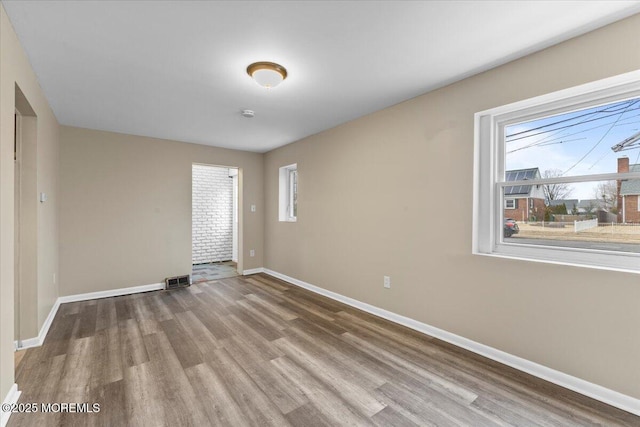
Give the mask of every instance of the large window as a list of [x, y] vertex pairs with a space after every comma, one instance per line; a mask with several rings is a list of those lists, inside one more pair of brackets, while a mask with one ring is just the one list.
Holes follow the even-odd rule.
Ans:
[[293, 222], [297, 221], [297, 204], [298, 178], [297, 163], [279, 168], [279, 220], [286, 222]]
[[[640, 272], [640, 72], [635, 72], [478, 113], [475, 117], [475, 170], [473, 252], [479, 254], [502, 256]], [[521, 208], [516, 206], [515, 200], [528, 200]]]

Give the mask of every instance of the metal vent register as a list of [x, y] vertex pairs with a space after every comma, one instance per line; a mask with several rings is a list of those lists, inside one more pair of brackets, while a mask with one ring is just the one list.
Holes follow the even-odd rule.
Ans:
[[165, 288], [166, 290], [186, 287], [190, 286], [190, 275], [185, 275], [183, 276], [179, 276], [167, 278], [165, 280], [166, 285]]

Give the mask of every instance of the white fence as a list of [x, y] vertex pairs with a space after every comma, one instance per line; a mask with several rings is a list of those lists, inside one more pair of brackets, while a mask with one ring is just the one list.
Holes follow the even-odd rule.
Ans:
[[590, 219], [592, 220], [574, 221], [574, 232], [578, 232], [598, 227], [598, 220], [596, 219]]

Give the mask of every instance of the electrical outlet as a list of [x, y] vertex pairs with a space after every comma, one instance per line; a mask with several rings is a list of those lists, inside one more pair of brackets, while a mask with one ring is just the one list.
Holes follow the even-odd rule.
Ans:
[[255, 250], [251, 249], [250, 252], [250, 257], [254, 257], [255, 255]]
[[251, 206], [251, 212], [256, 212], [256, 206], [257, 205], [253, 204]]
[[391, 280], [390, 276], [384, 276], [384, 283], [383, 281], [384, 288], [391, 288]]

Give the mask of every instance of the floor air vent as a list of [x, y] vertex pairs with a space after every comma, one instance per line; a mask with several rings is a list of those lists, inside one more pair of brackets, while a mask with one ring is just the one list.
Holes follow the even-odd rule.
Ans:
[[179, 276], [167, 278], [165, 280], [166, 285], [165, 289], [170, 290], [168, 289], [173, 289], [185, 287], [190, 286], [190, 279], [189, 275], [185, 275], [183, 276]]

